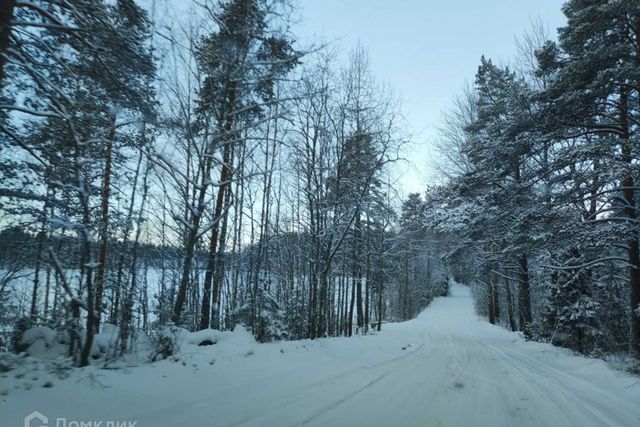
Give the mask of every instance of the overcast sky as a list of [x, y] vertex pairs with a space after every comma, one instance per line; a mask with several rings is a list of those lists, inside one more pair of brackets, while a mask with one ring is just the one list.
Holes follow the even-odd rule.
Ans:
[[423, 190], [433, 179], [429, 176], [430, 142], [434, 139], [441, 114], [467, 81], [472, 82], [482, 54], [502, 63], [510, 63], [517, 52], [514, 40], [531, 27], [531, 22], [539, 19], [546, 24], [554, 36], [556, 27], [564, 25], [565, 20], [561, 10], [563, 0], [298, 0], [302, 8], [302, 21], [294, 31], [299, 39], [309, 41], [315, 36], [327, 40], [339, 40], [346, 51], [360, 42], [368, 50], [373, 71], [376, 77], [390, 84], [402, 96], [405, 114], [415, 136], [415, 147], [408, 155], [412, 160], [413, 166], [401, 168], [407, 171], [402, 179], [404, 193]]

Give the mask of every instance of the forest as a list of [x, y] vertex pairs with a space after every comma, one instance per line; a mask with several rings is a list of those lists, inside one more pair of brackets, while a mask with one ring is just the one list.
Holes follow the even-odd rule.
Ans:
[[365, 334], [387, 321], [411, 319], [436, 296], [446, 293], [447, 276], [435, 236], [423, 228], [418, 194], [400, 203], [389, 166], [402, 160], [401, 150], [406, 141], [397, 96], [373, 77], [365, 48], [354, 46], [345, 65], [338, 64], [330, 46], [298, 46], [287, 28], [293, 7], [283, 1], [237, 0], [194, 5], [201, 20], [159, 29], [145, 8], [131, 0], [15, 3], [2, 37], [2, 223], [2, 319], [6, 345], [19, 349], [20, 334], [34, 327], [47, 327], [67, 334], [68, 353], [80, 367], [90, 363], [94, 337], [107, 324], [118, 328], [118, 338], [108, 357], [117, 357], [129, 351], [139, 332], [160, 336], [169, 324], [191, 330], [230, 330], [243, 323], [259, 341]]
[[545, 341], [599, 358], [614, 354], [628, 354], [637, 361], [640, 356], [640, 273], [638, 191], [640, 142], [639, 138], [640, 50], [640, 4], [630, 1], [569, 1], [562, 6], [568, 25], [558, 29], [557, 40], [553, 42], [539, 25], [518, 43], [522, 58], [517, 67], [500, 66], [482, 56], [473, 86], [464, 91], [447, 114], [443, 125], [443, 153], [450, 161], [443, 172], [450, 178], [447, 184], [428, 192], [423, 215], [426, 226], [457, 237], [458, 247], [446, 255], [462, 282], [473, 283], [477, 310], [491, 322], [523, 333], [528, 339]]
[[[568, 21], [556, 33], [535, 25], [518, 43], [518, 55], [509, 66], [482, 56], [474, 80], [445, 111], [437, 143], [442, 180], [426, 184], [424, 193], [407, 193], [397, 181], [397, 170], [405, 165], [415, 138], [406, 129], [400, 95], [374, 75], [365, 45], [346, 46], [342, 55], [335, 43], [300, 44], [291, 29], [298, 9], [287, 0], [184, 1], [190, 20], [156, 19], [156, 1], [114, 0], [4, 0], [0, 16], [0, 347], [17, 353], [29, 349], [25, 334], [38, 328], [56, 333], [75, 367], [120, 358], [134, 350], [139, 337], [149, 336], [159, 355], [166, 358], [174, 351], [167, 329], [231, 331], [241, 324], [260, 342], [373, 334], [392, 323], [412, 319], [457, 282], [471, 287], [476, 312], [490, 323], [521, 334], [527, 340], [550, 343], [593, 358], [624, 358], [636, 372], [640, 358], [640, 201], [640, 3], [635, 1], [569, 0], [561, 7]], [[105, 350], [95, 338], [108, 330], [116, 335]]]

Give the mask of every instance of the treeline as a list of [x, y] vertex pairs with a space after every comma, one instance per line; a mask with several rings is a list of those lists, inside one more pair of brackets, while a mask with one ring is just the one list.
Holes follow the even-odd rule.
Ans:
[[450, 160], [450, 183], [430, 192], [426, 206], [426, 223], [461, 240], [459, 248], [450, 253], [450, 262], [456, 265], [456, 274], [474, 285], [477, 309], [491, 321], [522, 332], [528, 338], [548, 341], [587, 354], [630, 354], [640, 358], [640, 279], [638, 194], [640, 142], [640, 3], [633, 1], [567, 1], [563, 7], [568, 24], [558, 30], [557, 42], [550, 41], [540, 26], [519, 42], [521, 56], [517, 70], [499, 66], [483, 56], [472, 88], [461, 97], [447, 116], [443, 131], [444, 153]]
[[[26, 314], [12, 305], [17, 279], [30, 284], [29, 323], [49, 325], [69, 334], [69, 353], [79, 365], [88, 365], [94, 336], [106, 322], [117, 325], [119, 353], [128, 352], [136, 327], [149, 331], [173, 324], [192, 330], [209, 328], [230, 329], [242, 322], [260, 340], [350, 335], [381, 327], [383, 320], [408, 319], [446, 289], [446, 271], [438, 256], [442, 243], [424, 230], [415, 211], [415, 194], [400, 211], [389, 166], [400, 160], [400, 151], [406, 139], [395, 95], [373, 79], [364, 49], [355, 48], [343, 67], [327, 47], [299, 47], [289, 29], [293, 10], [286, 0], [229, 0], [192, 3], [187, 22], [160, 23], [132, 0], [81, 0], [70, 2], [42, 0], [26, 3], [9, 1], [8, 13], [0, 16], [1, 99], [0, 108], [2, 227], [20, 227], [29, 237], [29, 263], [3, 256], [1, 300], [5, 325]], [[176, 3], [153, 2], [154, 7], [175, 13]]]

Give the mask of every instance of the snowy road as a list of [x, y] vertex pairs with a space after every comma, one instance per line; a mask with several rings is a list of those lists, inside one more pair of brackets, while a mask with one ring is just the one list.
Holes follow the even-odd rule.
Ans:
[[183, 363], [163, 362], [122, 372], [89, 371], [73, 380], [62, 381], [53, 388], [16, 392], [2, 398], [0, 405], [0, 425], [4, 427], [22, 426], [22, 417], [33, 410], [40, 410], [51, 418], [64, 417], [69, 420], [136, 420], [138, 427], [263, 426], [562, 426], [640, 426], [640, 379], [609, 369], [602, 361], [572, 356], [567, 352], [544, 344], [525, 342], [516, 335], [477, 319], [473, 312], [472, 301], [467, 288], [454, 286], [450, 297], [437, 299], [419, 318], [412, 321], [388, 326], [387, 330], [376, 336], [259, 345], [241, 341], [184, 355]]

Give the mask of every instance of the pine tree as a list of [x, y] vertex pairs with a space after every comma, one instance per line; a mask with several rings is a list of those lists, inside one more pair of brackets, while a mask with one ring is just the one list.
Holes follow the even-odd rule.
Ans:
[[520, 317], [520, 327], [530, 337], [532, 324], [528, 251], [532, 212], [536, 207], [536, 201], [531, 192], [531, 178], [527, 163], [528, 158], [535, 149], [530, 126], [531, 116], [529, 112], [530, 96], [524, 82], [513, 72], [507, 68], [501, 69], [483, 57], [476, 78], [477, 102], [477, 119], [466, 129], [469, 133], [469, 141], [465, 150], [469, 159], [474, 166], [474, 171], [465, 179], [470, 185], [484, 192], [490, 191], [483, 198], [484, 203], [488, 202], [492, 211], [483, 214], [497, 215], [493, 224], [502, 223], [510, 230], [508, 234], [498, 236], [499, 231], [494, 229], [494, 234], [487, 234], [487, 228], [480, 232], [486, 235], [487, 251], [493, 245], [500, 247], [503, 254], [514, 256], [518, 274], [518, 310]]
[[637, 154], [633, 148], [638, 137], [637, 126], [633, 125], [638, 116], [637, 100], [640, 88], [640, 5], [631, 1], [612, 2], [572, 0], [566, 3], [563, 10], [568, 19], [567, 25], [559, 30], [559, 47], [549, 44], [540, 55], [541, 70], [553, 73], [554, 82], [545, 95], [552, 99], [555, 107], [552, 111], [557, 123], [568, 134], [591, 136], [587, 141], [597, 141], [599, 145], [587, 147], [596, 151], [610, 172], [612, 189], [619, 189], [621, 197], [610, 201], [625, 212], [621, 218], [610, 218], [610, 223], [624, 225], [624, 229], [619, 236], [628, 247], [627, 251], [629, 299], [631, 318], [631, 352], [640, 358], [640, 316], [637, 311], [640, 306], [640, 258], [637, 202], [635, 191], [637, 176], [634, 165], [637, 160]]

